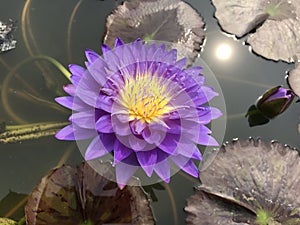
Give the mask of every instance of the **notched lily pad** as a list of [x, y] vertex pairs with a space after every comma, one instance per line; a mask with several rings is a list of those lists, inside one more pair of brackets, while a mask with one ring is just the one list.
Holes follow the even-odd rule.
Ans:
[[274, 60], [282, 60], [288, 62], [290, 62], [293, 55], [300, 56], [300, 49], [299, 45], [300, 41], [300, 22], [298, 18], [300, 15], [300, 0], [294, 0], [287, 1], [279, 0], [257, 0], [249, 1], [231, 0], [227, 1], [219, 0], [211, 0], [216, 8], [216, 12], [215, 15], [221, 27], [227, 32], [236, 35], [237, 37], [241, 37], [255, 30], [255, 33], [252, 33], [247, 40], [247, 43], [250, 44], [254, 52], [266, 58]]
[[277, 142], [267, 143], [251, 139], [248, 141], [238, 141], [222, 146], [216, 155], [214, 161], [209, 161], [209, 165], [204, 165], [203, 169], [200, 173], [201, 184], [195, 194], [189, 200], [185, 209], [188, 214], [187, 220], [188, 224], [207, 225], [224, 224], [228, 225], [243, 224], [256, 224], [260, 225], [271, 224], [284, 224], [295, 225], [300, 224], [300, 198], [299, 194], [300, 184], [300, 166], [299, 155], [297, 151], [286, 146], [281, 145]]
[[[8, 213], [10, 218], [15, 220], [19, 220], [24, 217], [24, 207], [26, 203], [27, 199], [28, 196], [25, 194], [18, 193], [11, 191], [0, 201], [0, 217], [3, 217], [7, 215]], [[13, 213], [9, 213], [12, 210], [14, 208]], [[20, 207], [16, 208], [17, 204]]]
[[300, 63], [296, 63], [296, 65], [295, 69], [294, 69], [289, 72], [287, 80], [288, 80], [288, 83], [290, 87], [293, 91], [299, 98], [300, 94]]
[[134, 0], [132, 1], [126, 1], [121, 5], [117, 7], [113, 14], [108, 16], [106, 25], [107, 27], [107, 32], [104, 39], [104, 43], [112, 47], [116, 38], [119, 37], [124, 41], [128, 43], [140, 38], [144, 39], [146, 41], [152, 40], [159, 41], [165, 41], [174, 43], [174, 47], [178, 49], [179, 57], [188, 57], [191, 63], [193, 61], [200, 51], [204, 40], [204, 23], [202, 19], [196, 11], [191, 6], [184, 2], [179, 0]]
[[0, 21], [0, 53], [2, 53], [6, 51], [10, 50], [16, 47], [16, 40], [13, 39], [12, 33], [15, 29], [15, 27], [14, 22], [10, 21], [9, 23], [5, 23]]
[[95, 225], [110, 224], [150, 225], [154, 224], [152, 213], [147, 196], [140, 187], [134, 186], [128, 186], [121, 191], [116, 184], [108, 179], [113, 179], [114, 172], [110, 163], [100, 164], [98, 169], [102, 170], [105, 177], [101, 176], [92, 169], [87, 163], [83, 163], [78, 169], [70, 166], [65, 166], [52, 170], [49, 174], [45, 176], [31, 194], [25, 209], [26, 213], [26, 218], [27, 224], [34, 225], [55, 225], [60, 224], [64, 225], [89, 224]]

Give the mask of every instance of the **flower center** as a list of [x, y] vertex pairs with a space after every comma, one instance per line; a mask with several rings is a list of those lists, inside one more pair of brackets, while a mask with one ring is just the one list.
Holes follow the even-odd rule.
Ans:
[[165, 80], [163, 84], [163, 78], [154, 75], [150, 75], [147, 71], [146, 73], [138, 74], [134, 77], [130, 77], [125, 80], [125, 84], [123, 88], [120, 92], [120, 98], [122, 105], [128, 109], [129, 120], [131, 121], [137, 119], [149, 123], [158, 119], [163, 115], [170, 112], [174, 108], [168, 105], [170, 98], [167, 89], [167, 83]]

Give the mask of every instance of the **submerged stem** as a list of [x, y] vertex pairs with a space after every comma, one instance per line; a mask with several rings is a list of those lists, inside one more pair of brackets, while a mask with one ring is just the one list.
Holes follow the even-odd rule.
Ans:
[[1, 91], [1, 98], [3, 105], [4, 109], [7, 113], [15, 122], [23, 124], [27, 122], [21, 118], [17, 115], [15, 113], [10, 106], [8, 99], [8, 85], [13, 78], [15, 76], [13, 76], [20, 68], [26, 64], [36, 60], [45, 60], [53, 64], [56, 68], [60, 70], [63, 75], [69, 80], [70, 80], [71, 75], [70, 73], [63, 65], [53, 58], [48, 56], [42, 55], [36, 55], [38, 56], [33, 56], [26, 59], [21, 62], [10, 71], [7, 75], [3, 82], [3, 85]]

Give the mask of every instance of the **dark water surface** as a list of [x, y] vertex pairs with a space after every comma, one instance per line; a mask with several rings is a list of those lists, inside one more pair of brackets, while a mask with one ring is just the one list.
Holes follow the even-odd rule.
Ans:
[[[284, 77], [287, 70], [292, 69], [293, 65], [280, 62], [268, 61], [250, 52], [247, 46], [243, 45], [243, 40], [237, 41], [221, 32], [216, 20], [213, 16], [214, 8], [208, 0], [187, 0], [204, 18], [206, 25], [206, 42], [201, 57], [209, 66], [216, 76], [222, 89], [226, 104], [227, 112], [227, 126], [224, 141], [230, 140], [234, 138], [246, 139], [250, 136], [259, 137], [267, 141], [275, 139], [295, 147], [300, 147], [300, 141], [297, 129], [300, 114], [298, 105], [294, 104], [282, 115], [264, 126], [250, 128], [244, 115], [250, 105], [254, 103], [257, 97], [269, 88], [282, 84], [286, 86]], [[65, 66], [71, 63], [83, 65], [85, 60], [84, 49], [89, 48], [99, 52], [105, 28], [106, 17], [111, 13], [115, 6], [116, 2], [112, 0], [101, 1], [93, 0], [78, 1], [74, 0], [33, 0], [29, 1], [11, 0], [0, 0], [0, 21], [16, 20], [18, 28], [14, 34], [14, 38], [18, 41], [16, 49], [0, 55], [0, 86], [9, 72], [20, 62], [32, 54], [37, 55], [41, 54], [53, 57]], [[67, 163], [72, 164], [77, 164], [83, 160], [74, 143], [58, 141], [52, 137], [48, 137], [37, 140], [5, 145], [0, 145], [0, 199], [11, 190], [28, 194], [46, 172], [55, 166], [68, 148], [73, 149]], [[185, 203], [185, 199], [193, 193], [193, 186], [197, 183], [178, 174], [172, 178], [169, 186], [172, 192], [176, 206], [176, 214], [172, 209], [172, 200], [166, 191], [155, 191], [159, 201], [152, 204], [157, 221], [157, 225], [166, 225], [179, 224], [185, 224], [185, 214], [183, 210]], [[14, 82], [9, 83], [9, 103], [14, 112], [24, 121], [28, 123], [47, 121], [66, 121], [70, 112], [66, 110], [59, 111], [49, 108], [48, 105], [36, 100], [32, 102], [21, 98], [19, 94], [28, 89], [24, 85], [19, 79], [14, 79]], [[40, 97], [53, 103], [53, 98], [61, 94], [54, 89], [62, 90], [62, 85], [69, 83], [58, 70], [50, 64], [46, 63], [44, 75], [52, 78], [55, 82], [54, 88], [50, 90], [46, 86], [41, 72], [35, 63], [31, 62], [21, 67], [17, 72], [20, 77], [28, 82]], [[223, 61], [217, 58], [215, 52], [218, 46], [223, 43], [228, 43], [232, 49], [232, 55], [230, 59]], [[0, 119], [13, 124], [18, 124], [3, 108], [3, 102], [0, 102]], [[75, 6], [79, 9], [72, 15]], [[69, 22], [73, 15], [73, 20], [70, 27]]]

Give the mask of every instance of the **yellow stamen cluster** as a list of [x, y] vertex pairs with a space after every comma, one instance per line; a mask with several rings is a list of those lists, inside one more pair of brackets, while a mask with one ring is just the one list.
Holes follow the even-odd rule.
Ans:
[[169, 105], [170, 97], [168, 93], [166, 82], [163, 78], [147, 73], [138, 74], [134, 77], [131, 76], [125, 80], [125, 85], [119, 93], [120, 95], [120, 101], [123, 106], [128, 109], [129, 120], [131, 121], [137, 119], [149, 123], [158, 119], [162, 115], [170, 112], [173, 108]]

